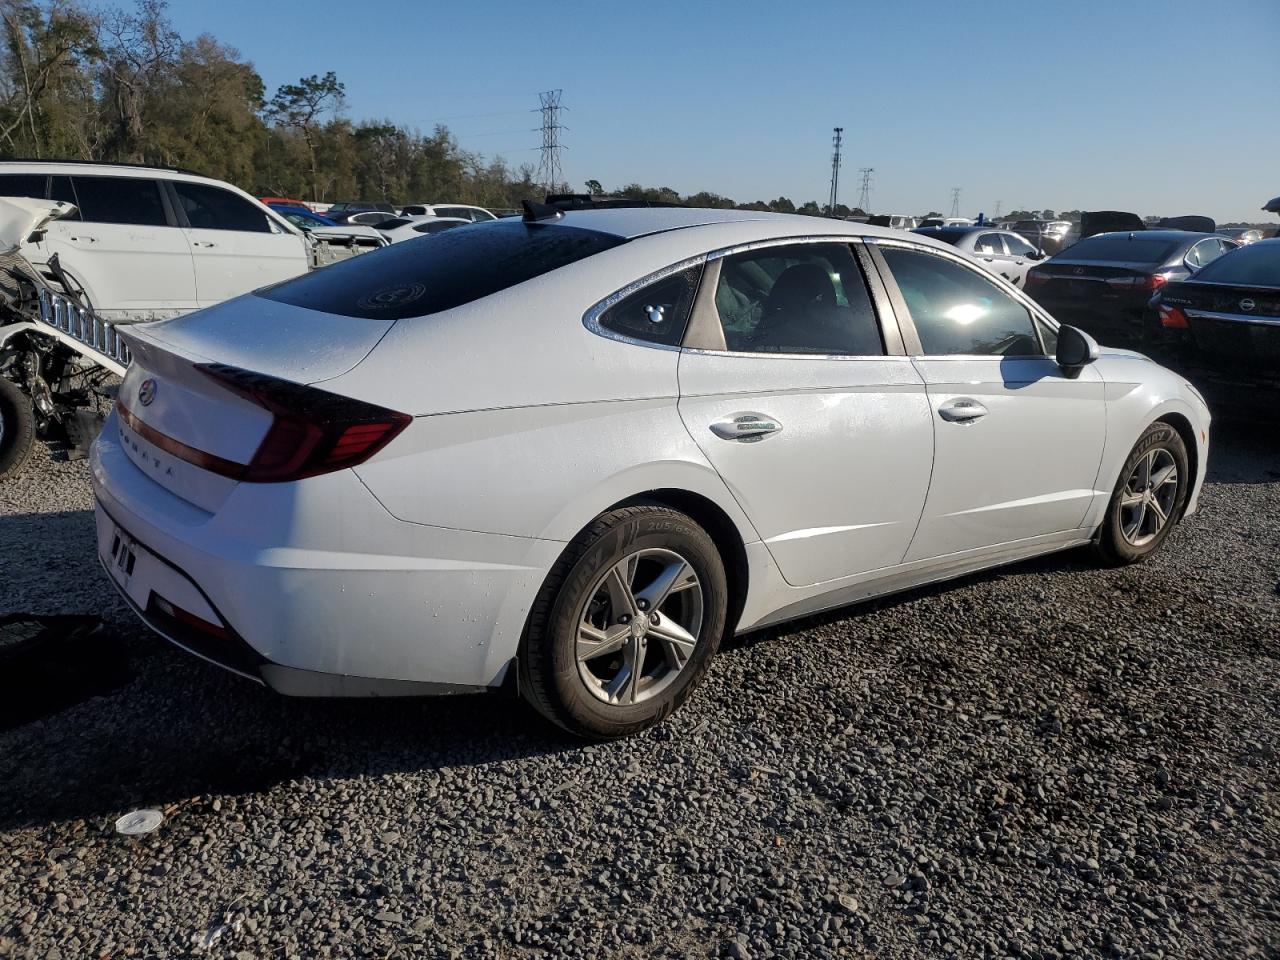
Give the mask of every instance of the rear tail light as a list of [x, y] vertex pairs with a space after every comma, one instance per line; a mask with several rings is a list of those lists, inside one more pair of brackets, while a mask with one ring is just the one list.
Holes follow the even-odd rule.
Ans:
[[152, 593], [151, 602], [152, 612], [158, 611], [161, 615], [181, 625], [218, 639], [229, 639], [232, 635], [223, 625], [210, 622], [174, 604], [157, 594]]
[[1189, 322], [1187, 316], [1179, 307], [1165, 304], [1161, 304], [1159, 308], [1160, 322], [1161, 326], [1168, 329], [1189, 329]]
[[1115, 289], [1154, 291], [1164, 285], [1168, 279], [1164, 274], [1158, 274], [1151, 275], [1132, 275], [1108, 278], [1106, 282], [1109, 286]]
[[196, 368], [225, 388], [273, 413], [272, 424], [249, 463], [235, 466], [236, 470], [214, 469], [218, 472], [246, 482], [277, 482], [292, 481], [343, 469], [365, 462], [408, 426], [413, 419], [408, 415], [318, 389], [222, 364], [196, 364]]

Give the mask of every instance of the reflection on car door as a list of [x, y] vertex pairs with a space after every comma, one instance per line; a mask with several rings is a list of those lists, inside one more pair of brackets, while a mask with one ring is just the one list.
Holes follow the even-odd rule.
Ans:
[[1078, 529], [1095, 494], [1105, 432], [1104, 384], [1093, 367], [1085, 367], [1076, 378], [1066, 377], [1053, 358], [1045, 355], [1038, 322], [1026, 307], [974, 269], [954, 259], [916, 248], [880, 243], [877, 248], [920, 342], [915, 364], [927, 386], [935, 437], [934, 471], [920, 525], [905, 559], [922, 560]]
[[144, 177], [77, 176], [52, 176], [52, 198], [74, 201], [80, 210], [76, 218], [51, 221], [38, 248], [46, 257], [56, 253], [68, 273], [85, 284], [94, 310], [106, 319], [117, 321], [161, 319], [197, 308], [192, 258], [183, 232], [171, 222], [158, 181]]
[[802, 585], [834, 580], [899, 563], [912, 537], [926, 494], [932, 455], [932, 430], [924, 386], [906, 356], [888, 356], [859, 264], [846, 243], [789, 243], [712, 258], [705, 274], [690, 328], [707, 334], [686, 338], [679, 365], [680, 412], [686, 427], [747, 513], [788, 583]]
[[185, 220], [184, 232], [190, 245], [194, 263], [197, 297], [201, 306], [209, 306], [269, 284], [300, 275], [309, 268], [309, 255], [305, 240], [300, 235], [284, 232], [256, 205], [229, 190], [209, 184], [169, 181], [179, 216]]
[[1017, 234], [1007, 232], [1000, 234], [1005, 246], [1006, 252], [1001, 273], [1014, 285], [1020, 288], [1024, 286], [1027, 273], [1034, 262], [1029, 257], [1035, 253], [1035, 247]]

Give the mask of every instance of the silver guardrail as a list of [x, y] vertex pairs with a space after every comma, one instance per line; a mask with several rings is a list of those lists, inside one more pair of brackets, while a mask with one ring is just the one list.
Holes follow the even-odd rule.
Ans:
[[40, 320], [85, 347], [90, 351], [117, 363], [123, 368], [127, 368], [131, 361], [131, 354], [127, 344], [113, 324], [100, 318], [88, 310], [73, 303], [64, 296], [43, 288], [38, 291]]

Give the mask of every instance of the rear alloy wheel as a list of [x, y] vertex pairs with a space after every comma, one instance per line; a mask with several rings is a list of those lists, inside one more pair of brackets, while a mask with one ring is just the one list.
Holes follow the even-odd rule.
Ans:
[[17, 385], [0, 376], [0, 481], [16, 476], [21, 470], [30, 455], [35, 439], [35, 420], [34, 411], [30, 400]]
[[1138, 562], [1154, 551], [1167, 536], [1184, 509], [1190, 482], [1189, 464], [1185, 445], [1180, 435], [1168, 424], [1159, 421], [1146, 430], [1125, 463], [1099, 533], [1096, 549], [1104, 561], [1117, 565]]
[[577, 735], [600, 739], [629, 735], [662, 720], [674, 710], [704, 676], [724, 629], [728, 593], [722, 563], [711, 537], [687, 516], [658, 505], [641, 505], [606, 513], [574, 540], [552, 572], [532, 612], [519, 663], [521, 692], [545, 716]]

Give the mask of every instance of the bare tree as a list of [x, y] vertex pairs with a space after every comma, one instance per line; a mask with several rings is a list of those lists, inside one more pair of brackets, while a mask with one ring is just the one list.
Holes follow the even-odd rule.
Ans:
[[318, 200], [320, 195], [316, 156], [316, 138], [318, 128], [325, 114], [341, 107], [344, 101], [344, 85], [338, 81], [335, 72], [329, 71], [322, 77], [315, 75], [302, 78], [298, 84], [285, 84], [279, 88], [267, 108], [267, 117], [281, 126], [298, 131], [303, 138], [308, 152], [313, 200]]

